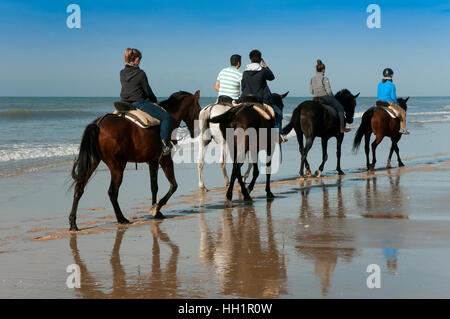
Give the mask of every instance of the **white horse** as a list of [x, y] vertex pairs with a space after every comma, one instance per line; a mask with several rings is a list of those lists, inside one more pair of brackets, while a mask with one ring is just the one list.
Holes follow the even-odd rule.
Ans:
[[[200, 111], [199, 118], [200, 135], [199, 136], [198, 166], [199, 188], [203, 191], [208, 191], [204, 184], [203, 177], [203, 171], [205, 153], [209, 144], [213, 139], [220, 147], [220, 164], [224, 178], [225, 184], [228, 188], [229, 180], [226, 169], [227, 147], [226, 141], [221, 132], [218, 123], [210, 123], [207, 121], [211, 118], [222, 114], [229, 110], [232, 106], [232, 100], [220, 97], [217, 103], [208, 106]], [[243, 178], [244, 181], [248, 178], [252, 165], [249, 165], [247, 170]]]

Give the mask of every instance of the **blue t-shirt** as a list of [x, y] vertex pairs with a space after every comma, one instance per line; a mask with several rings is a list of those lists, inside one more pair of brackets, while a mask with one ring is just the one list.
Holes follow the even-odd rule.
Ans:
[[383, 83], [382, 81], [379, 83], [377, 91], [377, 100], [382, 100], [382, 101], [398, 103], [396, 96], [396, 88], [392, 81], [387, 80], [387, 81]]

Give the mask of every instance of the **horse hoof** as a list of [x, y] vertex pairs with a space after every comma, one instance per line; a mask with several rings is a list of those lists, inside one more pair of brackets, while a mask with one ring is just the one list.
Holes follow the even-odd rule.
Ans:
[[254, 188], [252, 187], [248, 187], [247, 189], [248, 193], [251, 193], [252, 192]]
[[129, 224], [130, 224], [130, 221], [128, 219], [124, 218], [123, 220], [118, 221], [118, 223], [122, 225]]
[[341, 170], [339, 172], [338, 170], [338, 175], [342, 175], [341, 176], [346, 174]]
[[225, 204], [227, 208], [231, 208], [232, 206], [232, 201], [227, 199], [225, 203]]
[[267, 192], [267, 196], [266, 194], [267, 199], [271, 199], [275, 198], [274, 194], [271, 192]]
[[79, 230], [77, 226], [75, 225], [71, 225], [69, 231], [71, 231], [78, 232]]
[[392, 168], [390, 164], [389, 163], [386, 167], [386, 169], [391, 169]]
[[322, 176], [322, 172], [319, 170], [318, 169], [315, 173], [316, 178], [317, 177], [321, 177]]
[[403, 163], [399, 163], [399, 167], [404, 167], [406, 165]]
[[310, 170], [307, 170], [306, 172], [306, 176], [309, 177], [312, 175]]
[[155, 219], [164, 219], [165, 217], [159, 210], [154, 216]]
[[210, 190], [208, 189], [204, 186], [200, 188], [202, 192], [207, 192]]

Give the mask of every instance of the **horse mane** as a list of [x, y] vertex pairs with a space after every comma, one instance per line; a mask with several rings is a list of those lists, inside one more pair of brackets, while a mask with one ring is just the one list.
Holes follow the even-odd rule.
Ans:
[[179, 107], [182, 100], [187, 96], [192, 96], [192, 94], [188, 92], [184, 91], [180, 91], [173, 93], [168, 99], [159, 103], [160, 107], [161, 106], [168, 112], [173, 113], [177, 111]]

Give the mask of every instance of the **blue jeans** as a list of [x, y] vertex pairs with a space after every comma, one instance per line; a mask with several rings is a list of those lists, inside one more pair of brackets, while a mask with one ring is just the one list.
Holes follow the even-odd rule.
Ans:
[[275, 105], [271, 105], [274, 110], [275, 114], [275, 115], [276, 126], [279, 130], [281, 134], [282, 129], [282, 125], [283, 113], [281, 109], [277, 106]]
[[131, 104], [141, 110], [147, 113], [160, 121], [160, 136], [163, 141], [169, 139], [170, 130], [171, 124], [171, 116], [161, 107], [153, 103], [149, 102], [135, 102]]

